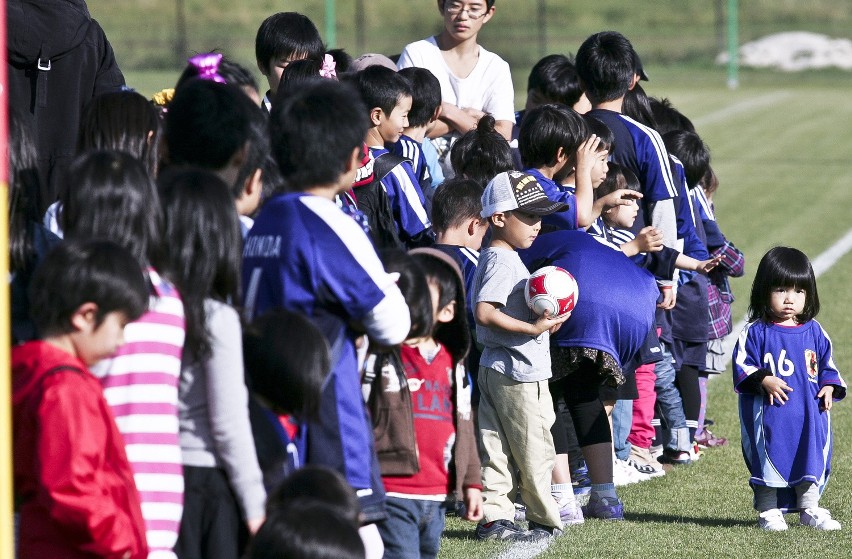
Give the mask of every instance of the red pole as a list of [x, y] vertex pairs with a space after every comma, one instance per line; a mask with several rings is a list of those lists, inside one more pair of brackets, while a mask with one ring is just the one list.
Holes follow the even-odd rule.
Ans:
[[4, 285], [0, 291], [0, 558], [5, 559], [14, 557], [14, 539], [11, 426], [10, 315], [8, 225], [8, 89], [6, 33], [6, 0], [0, 0], [0, 281]]

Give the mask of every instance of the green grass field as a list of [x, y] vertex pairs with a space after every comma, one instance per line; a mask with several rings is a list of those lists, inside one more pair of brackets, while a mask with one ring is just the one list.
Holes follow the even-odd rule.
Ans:
[[[735, 321], [744, 314], [753, 272], [762, 254], [771, 246], [783, 244], [799, 247], [814, 259], [852, 227], [852, 168], [849, 155], [852, 144], [852, 106], [849, 102], [850, 72], [827, 71], [786, 74], [763, 71], [743, 71], [739, 90], [725, 89], [725, 70], [711, 63], [717, 49], [713, 7], [724, 2], [661, 0], [652, 3], [615, 0], [547, 0], [546, 52], [573, 52], [587, 34], [606, 28], [619, 29], [634, 41], [652, 79], [645, 88], [651, 95], [666, 97], [692, 119], [712, 151], [714, 166], [722, 184], [715, 200], [720, 227], [748, 257], [746, 277], [733, 281]], [[822, 502], [845, 527], [842, 532], [820, 533], [793, 525], [788, 533], [768, 534], [757, 529], [746, 472], [740, 452], [736, 400], [728, 373], [710, 383], [708, 415], [716, 420], [715, 433], [729, 438], [730, 446], [708, 451], [702, 460], [659, 479], [620, 489], [628, 517], [621, 523], [588, 522], [570, 529], [539, 557], [737, 557], [843, 557], [852, 554], [852, 400], [840, 403], [833, 412], [835, 442], [832, 478]], [[130, 84], [146, 95], [173, 84], [178, 72], [174, 61], [183, 55], [172, 52], [174, 3], [159, 0], [129, 3], [89, 0], [91, 11], [105, 26]], [[323, 30], [323, 0], [286, 1], [254, 0], [238, 5], [222, 0], [187, 0], [191, 14], [188, 47], [192, 52], [219, 48], [247, 66], [253, 65], [253, 36], [260, 21], [275, 10], [299, 10], [311, 16]], [[354, 1], [338, 0], [338, 44], [354, 54], [369, 51], [395, 53], [410, 41], [434, 32], [438, 23], [433, 0], [364, 1], [368, 25], [362, 41], [353, 26]], [[848, 37], [852, 19], [847, 0], [756, 0], [741, 3], [741, 38], [746, 41], [771, 32], [802, 29]], [[483, 34], [483, 43], [513, 63], [517, 105], [522, 105], [526, 74], [542, 52], [533, 0], [498, 0], [498, 14]], [[834, 340], [835, 360], [848, 381], [852, 378], [852, 319], [849, 314], [852, 291], [852, 255], [846, 255], [819, 280], [823, 309], [819, 318]], [[440, 557], [459, 559], [494, 557], [506, 552], [505, 546], [472, 540], [473, 525], [451, 518], [448, 522]]]
[[[848, 164], [849, 147], [852, 143], [852, 106], [845, 102], [848, 87], [834, 82], [836, 76], [814, 76], [810, 83], [764, 73], [756, 76], [757, 85], [747, 85], [733, 92], [713, 83], [712, 77], [684, 72], [662, 72], [646, 87], [650, 94], [667, 97], [696, 123], [699, 132], [710, 146], [721, 183], [715, 205], [722, 230], [747, 255], [747, 276], [732, 281], [736, 296], [735, 319], [743, 316], [754, 270], [762, 254], [772, 246], [782, 244], [798, 247], [814, 258], [842, 236], [852, 224], [848, 214], [852, 204], [852, 169]], [[822, 502], [846, 528], [842, 532], [822, 533], [794, 525], [795, 516], [787, 517], [792, 529], [788, 533], [768, 534], [758, 530], [740, 449], [736, 400], [728, 373], [710, 382], [708, 415], [717, 421], [713, 431], [730, 439], [728, 447], [710, 449], [698, 463], [672, 471], [665, 477], [620, 489], [628, 519], [618, 524], [593, 520], [569, 529], [539, 557], [767, 557], [847, 557], [852, 540], [852, 401], [840, 403], [833, 412], [835, 441], [832, 477]], [[848, 316], [852, 291], [852, 254], [848, 254], [818, 280], [823, 310], [818, 318], [833, 338], [836, 362], [847, 379], [852, 378], [852, 317]], [[464, 559], [495, 556], [506, 549], [498, 544], [485, 545], [472, 539], [472, 525], [450, 518], [441, 557]], [[755, 107], [739, 112], [738, 107]]]

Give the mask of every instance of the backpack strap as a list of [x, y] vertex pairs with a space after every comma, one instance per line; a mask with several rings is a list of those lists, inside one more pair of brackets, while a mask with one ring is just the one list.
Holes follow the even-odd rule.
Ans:
[[394, 168], [405, 161], [410, 161], [410, 160], [401, 156], [388, 152], [386, 152], [375, 158], [373, 167], [374, 177], [373, 182], [379, 182], [385, 178], [392, 170]]

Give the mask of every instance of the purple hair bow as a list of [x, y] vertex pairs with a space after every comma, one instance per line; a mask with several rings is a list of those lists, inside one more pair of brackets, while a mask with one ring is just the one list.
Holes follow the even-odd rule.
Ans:
[[219, 66], [223, 58], [222, 53], [206, 53], [193, 56], [187, 62], [198, 70], [198, 78], [213, 81], [219, 83], [227, 83], [225, 79], [218, 73]]

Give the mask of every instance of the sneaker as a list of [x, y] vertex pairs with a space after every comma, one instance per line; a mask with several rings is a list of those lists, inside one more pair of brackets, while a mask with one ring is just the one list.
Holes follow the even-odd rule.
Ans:
[[703, 456], [703, 452], [700, 446], [694, 441], [689, 452], [691, 461], [696, 462]]
[[588, 473], [588, 469], [586, 466], [582, 466], [575, 471], [571, 473], [573, 491], [575, 495], [588, 495], [591, 490], [591, 481]]
[[597, 498], [593, 496], [590, 500], [588, 504], [582, 507], [582, 511], [585, 518], [596, 518], [606, 520], [624, 520], [623, 503], [617, 498]]
[[479, 540], [523, 541], [529, 541], [534, 539], [529, 531], [524, 530], [511, 521], [502, 519], [490, 522], [478, 524], [475, 530], [475, 538]]
[[653, 461], [658, 461], [659, 457], [663, 454], [663, 449], [662, 445], [653, 446], [653, 444], [649, 449], [649, 453]]
[[781, 510], [776, 508], [765, 511], [759, 514], [758, 524], [761, 529], [768, 531], [786, 531], [788, 527]]
[[658, 461], [663, 464], [683, 465], [687, 465], [691, 464], [692, 460], [690, 452], [686, 451], [678, 451], [666, 448], [658, 458]]
[[810, 508], [800, 512], [800, 525], [809, 526], [821, 530], [829, 531], [841, 529], [841, 524], [836, 520], [832, 518], [830, 512], [825, 508]]
[[646, 474], [641, 473], [626, 462], [616, 458], [613, 465], [613, 482], [617, 487], [636, 483], [650, 479], [650, 477]]
[[727, 445], [728, 441], [726, 438], [720, 437], [716, 437], [709, 429], [705, 428], [700, 435], [696, 436], [696, 442], [699, 447], [704, 449], [718, 447]]
[[649, 478], [660, 477], [665, 475], [665, 471], [661, 468], [656, 468], [649, 464], [641, 464], [632, 458], [628, 458], [625, 463], [632, 467], [636, 470], [641, 474], [645, 475]]
[[564, 531], [560, 528], [543, 525], [533, 521], [529, 521], [529, 531], [533, 539], [555, 538], [561, 536]]
[[584, 523], [584, 519], [581, 507], [573, 497], [569, 499], [566, 499], [562, 502], [557, 501], [557, 505], [559, 506], [560, 518], [564, 525], [576, 525]]

